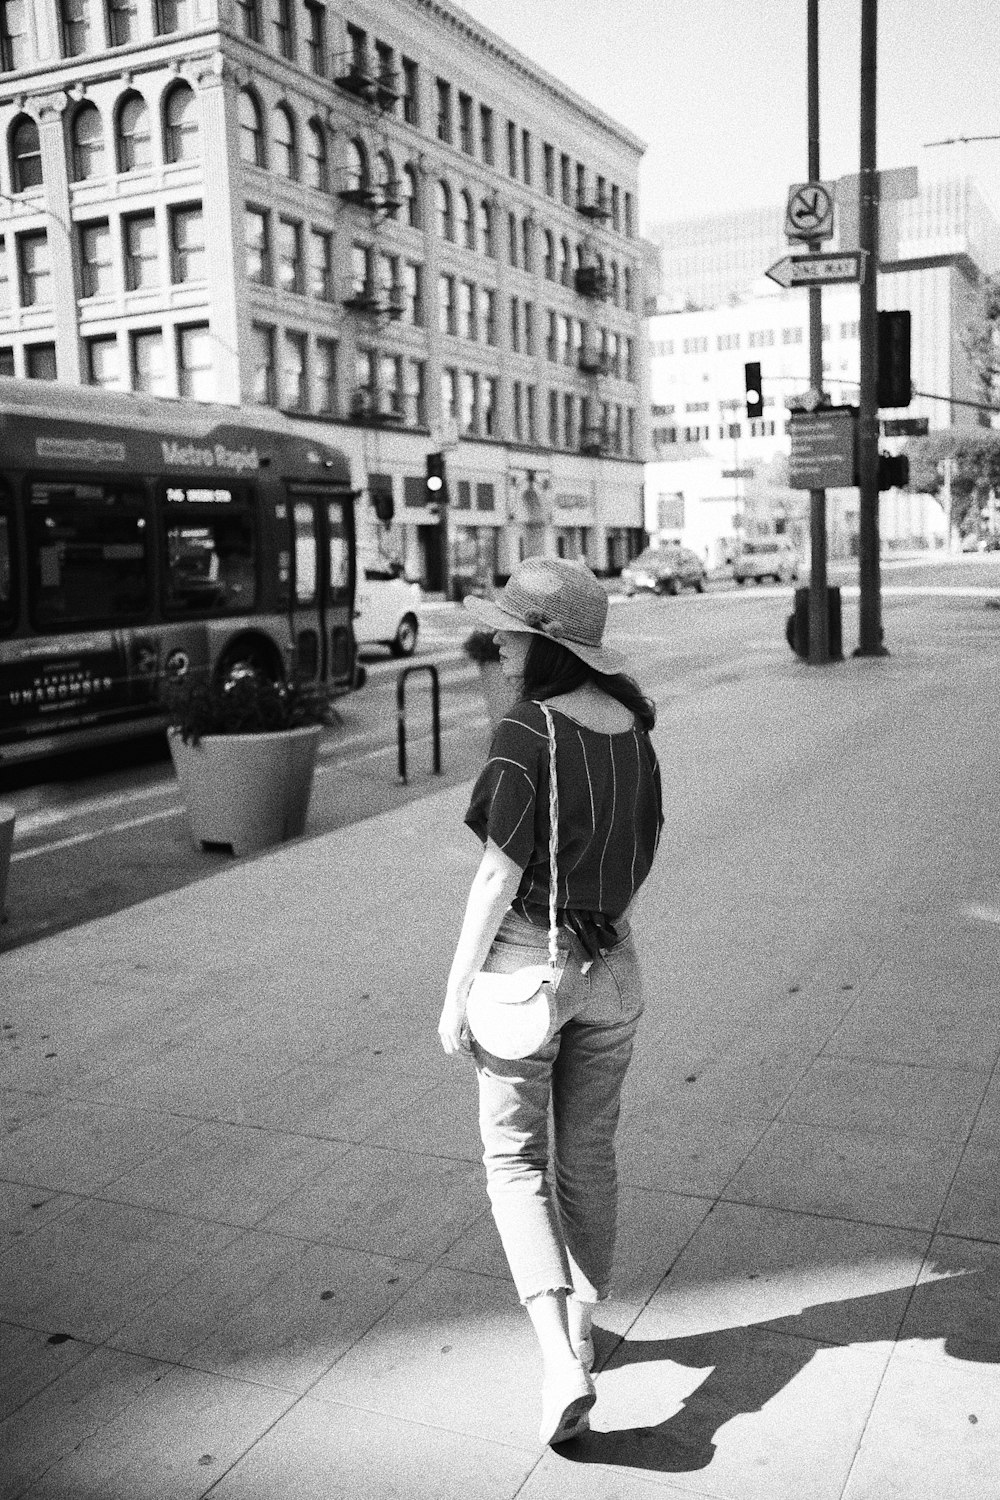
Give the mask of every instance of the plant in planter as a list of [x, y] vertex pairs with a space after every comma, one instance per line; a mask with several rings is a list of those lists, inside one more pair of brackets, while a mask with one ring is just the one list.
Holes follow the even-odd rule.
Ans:
[[221, 682], [199, 683], [184, 681], [169, 685], [163, 700], [169, 718], [168, 741], [195, 844], [228, 844], [238, 856], [296, 836], [304, 831], [321, 728], [334, 721], [335, 713], [328, 693], [309, 684], [271, 682], [248, 668]]
[[464, 640], [463, 649], [466, 655], [478, 665], [492, 732], [510, 708], [514, 698], [514, 688], [502, 673], [499, 650], [493, 630], [475, 629]]

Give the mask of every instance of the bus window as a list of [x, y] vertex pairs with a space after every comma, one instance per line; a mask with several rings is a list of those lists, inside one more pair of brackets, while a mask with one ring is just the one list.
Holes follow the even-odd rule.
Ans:
[[148, 529], [143, 490], [125, 485], [64, 482], [33, 482], [30, 487], [29, 524], [29, 569], [31, 618], [38, 627], [56, 629], [103, 621], [113, 624], [144, 617], [149, 607], [147, 552]]
[[350, 558], [348, 533], [345, 521], [343, 500], [328, 502], [328, 526], [329, 600], [330, 604], [344, 604], [349, 602], [350, 590]]
[[15, 624], [15, 603], [13, 593], [12, 543], [10, 516], [0, 511], [0, 630], [9, 630]]
[[294, 507], [295, 549], [295, 596], [297, 604], [310, 604], [316, 600], [317, 545], [315, 512], [313, 504], [298, 501]]
[[170, 614], [244, 613], [254, 609], [257, 597], [255, 534], [252, 513], [244, 495], [228, 489], [191, 489], [167, 487], [165, 526], [166, 554], [166, 581], [165, 608]]

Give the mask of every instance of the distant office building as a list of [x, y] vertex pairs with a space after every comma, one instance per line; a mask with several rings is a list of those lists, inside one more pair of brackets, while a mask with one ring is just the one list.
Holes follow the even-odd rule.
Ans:
[[[785, 291], [758, 273], [738, 296], [738, 283], [726, 279], [735, 260], [710, 237], [703, 247], [703, 285], [726, 289], [715, 305], [695, 310], [661, 311], [649, 319], [652, 459], [647, 469], [647, 525], [652, 533], [691, 545], [715, 565], [729, 556], [742, 534], [786, 530], [807, 550], [807, 493], [787, 489], [789, 421], [786, 399], [809, 389], [808, 296], [804, 290]], [[879, 278], [879, 307], [907, 309], [912, 313], [911, 377], [917, 395], [907, 409], [884, 416], [925, 418], [930, 429], [981, 424], [987, 419], [970, 407], [950, 406], [948, 398], [977, 401], [981, 394], [961, 344], [963, 332], [976, 313], [980, 273], [1000, 264], [1000, 228], [972, 183], [930, 183], [917, 198], [894, 203], [885, 225], [885, 258]], [[823, 288], [823, 359], [825, 391], [835, 405], [857, 401], [859, 364], [857, 287]], [[936, 545], [945, 538], [946, 522], [940, 505], [930, 497], [891, 492], [881, 497], [881, 532], [886, 545]], [[853, 548], [857, 527], [857, 490], [831, 491], [828, 509], [831, 551], [845, 555]], [[746, 416], [744, 364], [761, 363], [765, 410], [756, 422]], [[758, 255], [764, 244], [761, 215], [748, 216]], [[790, 251], [783, 237], [767, 252], [769, 265]], [[883, 451], [897, 451], [899, 440], [883, 439]]]
[[[13, 375], [281, 408], [347, 450], [358, 490], [395, 503], [393, 531], [377, 530], [370, 507], [360, 508], [373, 536], [435, 588], [445, 576], [505, 574], [525, 551], [585, 555], [599, 570], [618, 566], [642, 544], [642, 473], [649, 405], [644, 317], [649, 249], [638, 238], [637, 175], [644, 144], [445, 0], [346, 4], [307, 0], [0, 0], [0, 370]], [[446, 445], [451, 504], [446, 533], [424, 501], [425, 455]]]

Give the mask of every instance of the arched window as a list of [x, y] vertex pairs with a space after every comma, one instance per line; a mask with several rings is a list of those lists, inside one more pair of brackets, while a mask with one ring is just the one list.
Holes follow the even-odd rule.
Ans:
[[197, 103], [194, 93], [190, 86], [182, 83], [173, 87], [167, 95], [164, 112], [165, 136], [165, 161], [172, 162], [196, 160], [200, 154], [200, 148]]
[[586, 254], [583, 244], [578, 242], [575, 251], [576, 269], [583, 269], [587, 265]]
[[610, 297], [614, 305], [618, 306], [620, 289], [619, 278], [619, 268], [617, 262], [613, 261], [610, 262], [609, 273]]
[[522, 245], [522, 266], [524, 270], [530, 272], [534, 270], [534, 223], [529, 215], [523, 219], [521, 227]]
[[472, 199], [468, 192], [464, 191], [459, 194], [459, 220], [460, 242], [466, 249], [475, 250], [475, 220]]
[[149, 167], [152, 163], [152, 135], [148, 106], [141, 95], [133, 93], [127, 95], [119, 110], [117, 132], [117, 155], [119, 172], [128, 173]]
[[567, 238], [563, 237], [560, 241], [559, 268], [559, 279], [564, 286], [570, 285], [572, 278], [572, 269], [570, 245]]
[[488, 257], [493, 257], [495, 253], [493, 234], [493, 217], [492, 206], [488, 200], [483, 200], [480, 205], [479, 214], [479, 227], [480, 247], [483, 254]]
[[632, 270], [629, 266], [625, 266], [623, 273], [623, 295], [624, 305], [627, 310], [633, 310], [633, 281]]
[[238, 99], [238, 116], [240, 136], [240, 157], [243, 162], [262, 168], [266, 167], [266, 149], [261, 110], [258, 102], [253, 93], [246, 89], [241, 89]]
[[80, 105], [73, 116], [71, 125], [72, 171], [74, 181], [80, 181], [101, 177], [106, 172], [106, 147], [102, 117], [95, 104], [87, 102]]
[[10, 136], [11, 174], [14, 190], [19, 193], [43, 183], [39, 132], [35, 119], [23, 114], [14, 123]]
[[405, 221], [411, 227], [420, 228], [420, 203], [417, 173], [412, 164], [408, 164], [403, 168], [402, 179], [402, 185], [405, 208]]
[[394, 160], [388, 152], [380, 152], [377, 158], [377, 180], [376, 185], [378, 202], [387, 218], [394, 220], [398, 217], [399, 206], [402, 199], [402, 186], [397, 174]]
[[555, 280], [555, 248], [553, 235], [547, 229], [544, 233], [544, 257], [543, 270], [545, 278], [551, 280]]
[[329, 163], [326, 131], [321, 121], [315, 118], [309, 121], [306, 138], [306, 176], [308, 185], [322, 192], [329, 192]]
[[367, 152], [362, 142], [356, 139], [350, 139], [347, 144], [346, 188], [350, 191], [356, 193], [369, 192], [371, 187], [370, 169]]
[[274, 170], [288, 179], [295, 180], [299, 177], [298, 150], [294, 117], [289, 107], [285, 105], [278, 105], [274, 111], [273, 124]]
[[440, 180], [437, 184], [437, 190], [436, 194], [437, 206], [438, 234], [443, 238], [450, 241], [455, 240], [455, 230], [453, 204], [451, 191], [446, 181]]

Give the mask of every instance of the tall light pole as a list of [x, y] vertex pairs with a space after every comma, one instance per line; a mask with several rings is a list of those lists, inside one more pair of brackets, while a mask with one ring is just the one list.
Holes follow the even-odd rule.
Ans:
[[882, 627], [879, 529], [877, 373], [878, 327], [877, 301], [879, 253], [879, 186], [877, 168], [876, 99], [877, 61], [877, 0], [861, 0], [859, 243], [864, 267], [859, 300], [860, 387], [857, 453], [859, 478], [859, 642], [855, 656], [887, 655]]
[[[829, 619], [827, 565], [826, 488], [810, 490], [810, 579], [808, 621], [808, 659], [811, 664], [826, 664], [829, 660]], [[820, 181], [819, 101], [819, 0], [807, 0], [807, 86], [808, 180], [814, 183]], [[810, 387], [819, 399], [823, 393], [822, 322], [822, 291], [820, 286], [809, 286]], [[821, 251], [823, 241], [809, 241], [810, 251]]]

